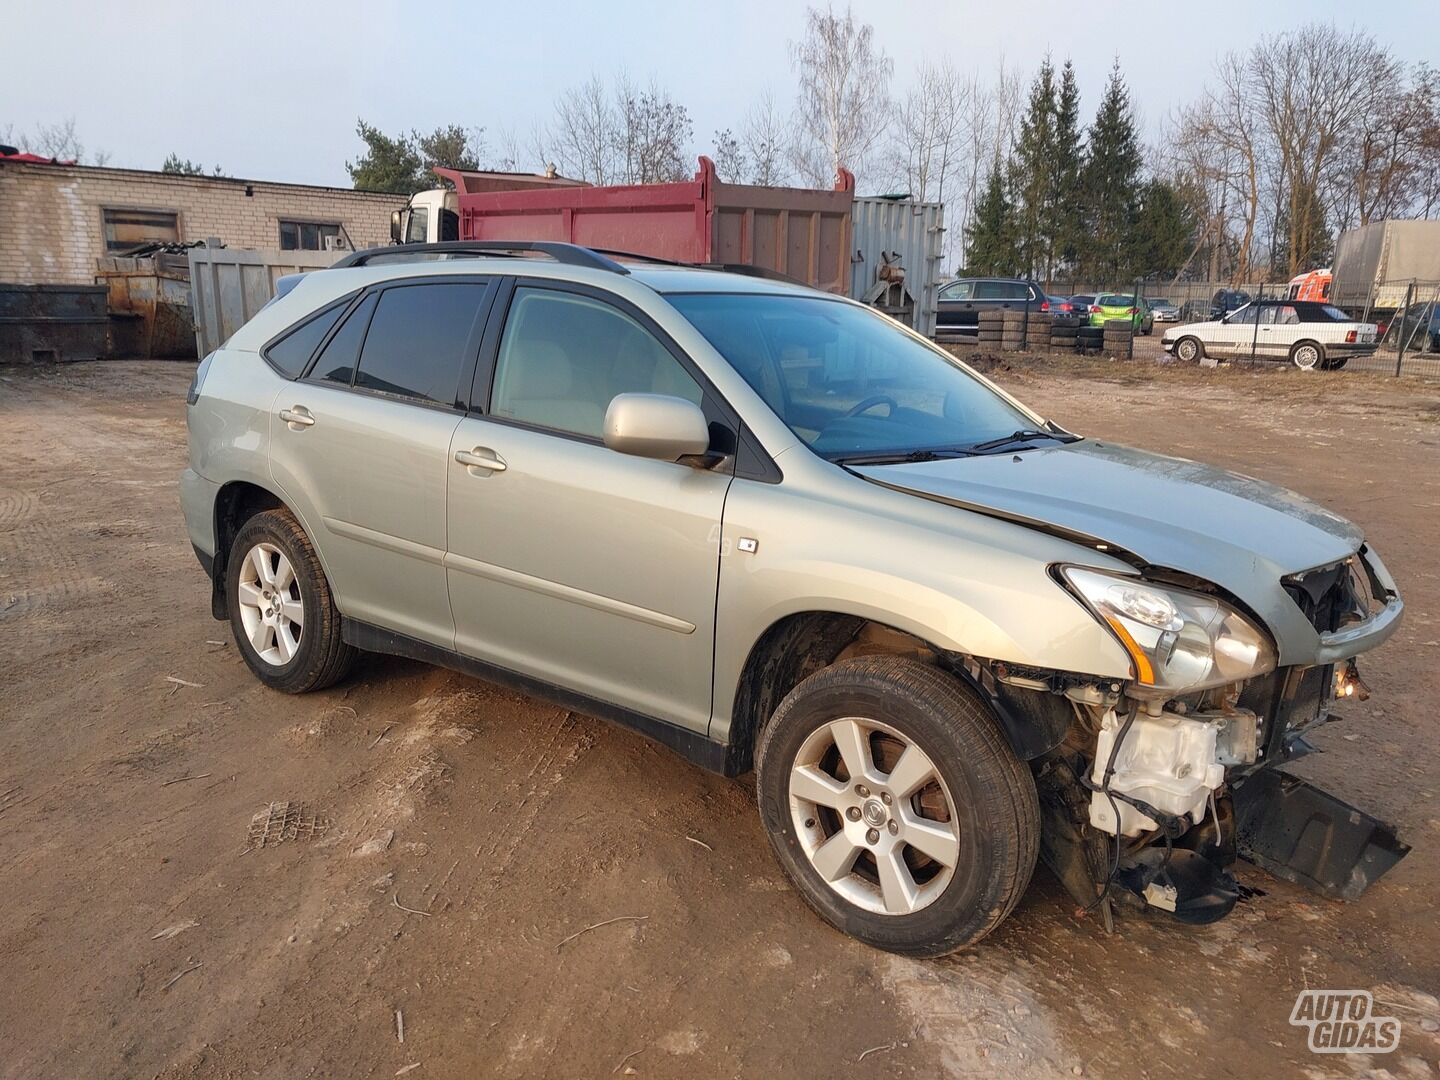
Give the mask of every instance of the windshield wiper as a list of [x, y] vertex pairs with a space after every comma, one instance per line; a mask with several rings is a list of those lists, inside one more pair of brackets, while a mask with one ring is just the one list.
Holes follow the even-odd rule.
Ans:
[[967, 448], [970, 452], [979, 453], [1006, 447], [1018, 442], [1026, 442], [1038, 439], [1047, 439], [1067, 443], [1080, 440], [1080, 436], [1058, 430], [1048, 431], [1033, 429], [1020, 429], [1008, 435], [971, 445]]
[[830, 458], [832, 462], [842, 465], [876, 465], [927, 462], [951, 457], [968, 456], [971, 452], [971, 448], [922, 449], [910, 451], [893, 451], [848, 455]]

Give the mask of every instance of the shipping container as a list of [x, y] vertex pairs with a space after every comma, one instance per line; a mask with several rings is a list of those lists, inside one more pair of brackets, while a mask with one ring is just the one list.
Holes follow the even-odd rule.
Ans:
[[849, 296], [879, 308], [924, 335], [934, 337], [944, 229], [943, 204], [885, 197], [862, 197], [853, 200], [851, 285]]
[[694, 179], [676, 183], [612, 186], [571, 185], [511, 190], [475, 191], [463, 172], [441, 168], [434, 171], [455, 185], [460, 240], [558, 241], [688, 263], [711, 265], [738, 265], [776, 272], [826, 291], [846, 296], [851, 289], [851, 219], [854, 177], [842, 168], [833, 191], [731, 184], [720, 181], [711, 160], [702, 156]]

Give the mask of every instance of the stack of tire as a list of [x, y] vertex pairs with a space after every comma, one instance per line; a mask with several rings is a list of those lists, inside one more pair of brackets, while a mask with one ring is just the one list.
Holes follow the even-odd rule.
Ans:
[[999, 351], [1002, 346], [1002, 338], [1004, 334], [1003, 317], [1005, 312], [998, 309], [993, 310], [981, 310], [978, 314], [978, 328], [977, 343], [983, 349]]
[[1058, 315], [1050, 320], [1048, 332], [1048, 343], [1052, 351], [1073, 351], [1077, 348], [1078, 336], [1080, 330], [1079, 319], [1072, 315]]
[[1112, 356], [1128, 355], [1132, 349], [1133, 331], [1133, 325], [1129, 319], [1111, 319], [1106, 322], [1103, 328], [1103, 345], [1105, 353]]
[[1100, 327], [1091, 325], [1087, 322], [1078, 328], [1076, 338], [1076, 349], [1083, 354], [1098, 353], [1103, 347], [1104, 330]]

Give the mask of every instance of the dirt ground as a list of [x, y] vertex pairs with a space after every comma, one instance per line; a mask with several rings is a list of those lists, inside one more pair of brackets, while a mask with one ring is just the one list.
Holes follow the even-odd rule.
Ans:
[[[1185, 369], [1077, 360], [1003, 364], [994, 376], [1058, 422], [1085, 433], [1216, 463], [1294, 487], [1362, 523], [1405, 591], [1409, 616], [1397, 637], [1362, 665], [1376, 694], [1315, 737], [1323, 750], [1300, 770], [1399, 826], [1415, 852], [1356, 904], [1327, 903], [1242, 865], [1242, 881], [1261, 891], [1220, 924], [1198, 929], [1131, 915], [1108, 937], [1041, 869], [1015, 915], [982, 945], [938, 962], [915, 962], [870, 950], [827, 928], [788, 890], [760, 832], [750, 781], [714, 778], [632, 733], [443, 670], [377, 657], [340, 688], [297, 699], [266, 691], [251, 677], [208, 608], [208, 588], [187, 543], [177, 502], [188, 364], [116, 363], [0, 373], [0, 1060], [4, 1077], [663, 1077], [1434, 1076], [1440, 1068], [1440, 944], [1435, 905], [1440, 888], [1440, 732], [1434, 703], [1440, 691], [1440, 384], [1367, 376]], [[1298, 990], [1371, 989], [1377, 1010], [1402, 1019], [1401, 1047], [1384, 1057], [1314, 1056], [1288, 1018]]]

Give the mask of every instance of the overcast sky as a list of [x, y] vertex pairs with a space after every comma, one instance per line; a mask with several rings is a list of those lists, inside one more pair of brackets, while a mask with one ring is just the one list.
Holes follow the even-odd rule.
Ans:
[[[73, 116], [86, 150], [107, 149], [111, 165], [157, 169], [170, 151], [240, 177], [349, 186], [344, 163], [361, 149], [354, 132], [357, 115], [389, 132], [447, 124], [528, 130], [549, 118], [555, 93], [597, 72], [606, 77], [623, 67], [638, 82], [654, 77], [692, 111], [697, 152], [708, 151], [715, 128], [735, 125], [765, 87], [787, 108], [794, 95], [786, 42], [801, 34], [805, 4], [774, 0], [705, 3], [546, 0], [498, 3], [263, 0], [208, 4], [201, 0], [90, 0], [8, 0], [4, 17], [7, 54], [0, 68], [0, 130], [26, 131]], [[874, 25], [878, 41], [895, 62], [895, 90], [903, 90], [915, 65], [948, 56], [964, 69], [993, 70], [1001, 57], [1030, 75], [1048, 50], [1058, 62], [1075, 60], [1088, 118], [1116, 54], [1148, 130], [1199, 90], [1217, 56], [1313, 18], [1366, 27], [1406, 62], [1440, 58], [1440, 0], [1404, 0], [1374, 7], [1343, 0], [1153, 3], [937, 2], [854, 0], [855, 16]]]

